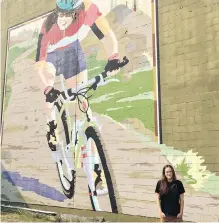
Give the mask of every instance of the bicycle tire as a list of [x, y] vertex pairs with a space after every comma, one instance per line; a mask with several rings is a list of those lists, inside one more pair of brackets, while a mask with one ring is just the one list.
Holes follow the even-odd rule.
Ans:
[[[87, 138], [87, 139], [92, 138], [96, 145], [96, 146], [98, 153], [103, 169], [106, 180], [107, 187], [108, 191], [109, 197], [112, 213], [118, 213], [118, 210], [116, 198], [114, 189], [110, 172], [109, 171], [105, 155], [104, 148], [99, 132], [97, 129], [91, 126], [90, 126], [85, 130], [85, 134]], [[89, 186], [88, 185], [89, 194], [92, 207], [94, 211], [96, 211], [91, 193]]]
[[[59, 178], [62, 188], [63, 192], [67, 198], [71, 199], [74, 196], [75, 192], [76, 176], [76, 172], [75, 170], [71, 170], [72, 180], [70, 181], [65, 177], [68, 182], [69, 182], [70, 188], [68, 189], [66, 189], [62, 181], [61, 176], [60, 170], [59, 169], [58, 164], [56, 161], [56, 166], [58, 173]], [[66, 114], [66, 112], [64, 108], [61, 118], [61, 120], [62, 126], [64, 130], [64, 132], [66, 144], [68, 144], [70, 143], [70, 139], [69, 134], [67, 121]], [[56, 106], [59, 113], [61, 109], [61, 106], [57, 105]], [[62, 162], [61, 160], [61, 164], [62, 166]]]

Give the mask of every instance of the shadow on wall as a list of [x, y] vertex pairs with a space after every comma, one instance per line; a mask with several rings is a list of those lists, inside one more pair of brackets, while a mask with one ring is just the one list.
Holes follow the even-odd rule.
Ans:
[[[19, 172], [13, 172], [5, 170], [5, 169], [2, 164], [1, 178], [2, 180], [2, 186], [1, 199], [5, 201], [7, 201], [25, 203], [31, 202], [30, 198], [26, 198], [22, 197], [19, 191], [19, 190], [33, 192], [39, 195], [50, 199], [59, 201], [61, 202], [65, 200], [66, 198], [65, 196], [54, 188], [49, 186], [45, 184], [40, 183], [39, 180], [31, 177], [26, 177], [22, 176]], [[32, 200], [32, 203], [36, 203], [36, 201]]]

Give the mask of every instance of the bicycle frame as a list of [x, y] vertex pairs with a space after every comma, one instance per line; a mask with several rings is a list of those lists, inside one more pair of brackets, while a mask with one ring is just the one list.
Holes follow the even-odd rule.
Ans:
[[[93, 119], [91, 110], [89, 104], [88, 98], [85, 96], [88, 92], [90, 90], [96, 90], [97, 86], [106, 85], [105, 78], [107, 78], [107, 74], [105, 71], [93, 78], [93, 79], [89, 80], [84, 84], [82, 84], [76, 88], [77, 89], [72, 88], [62, 91], [54, 101], [55, 102], [53, 108], [57, 107], [59, 111], [60, 115], [61, 114], [59, 118], [61, 118], [64, 112], [67, 111], [67, 117], [71, 118], [69, 114], [68, 109], [66, 109], [64, 105], [68, 102], [78, 103], [78, 104], [80, 108], [80, 103], [84, 104], [84, 101], [80, 101], [79, 96], [82, 96], [85, 101], [85, 107], [87, 106], [88, 107], [83, 109], [85, 110], [86, 108], [87, 123], [84, 117], [79, 120], [76, 120], [75, 131], [75, 135], [73, 135], [73, 133], [71, 125], [71, 121], [69, 120], [68, 121], [68, 126], [70, 126], [71, 131], [70, 133], [68, 128], [68, 137], [66, 149], [62, 151], [67, 151], [73, 148], [72, 153], [72, 154], [74, 158], [74, 162], [72, 168], [79, 167], [80, 154], [82, 146], [86, 146], [87, 142], [85, 134], [84, 134], [86, 127], [90, 126], [94, 126], [98, 129], [99, 129], [98, 125], [96, 123]], [[125, 66], [129, 61], [127, 57], [123, 57], [123, 61], [118, 64], [118, 68]], [[62, 87], [64, 88], [63, 78], [62, 81]], [[73, 145], [72, 142], [76, 142]], [[85, 125], [88, 123], [90, 125]], [[90, 87], [86, 87], [89, 86], [90, 84]], [[63, 155], [65, 155], [64, 152]], [[80, 109], [82, 112], [81, 108]]]
[[[86, 152], [84, 148], [87, 144], [87, 139], [85, 135], [85, 131], [88, 126], [93, 126], [97, 128], [98, 129], [100, 129], [96, 120], [93, 119], [92, 112], [89, 105], [87, 97], [86, 99], [86, 103], [88, 107], [87, 118], [81, 111], [80, 118], [81, 119], [71, 120], [70, 114], [68, 110], [68, 105], [74, 104], [74, 106], [78, 106], [78, 103], [80, 103], [75, 96], [69, 96], [67, 95], [67, 91], [71, 90], [72, 92], [76, 92], [93, 83], [94, 83], [95, 79], [93, 79], [84, 84], [80, 85], [78, 89], [80, 89], [78, 90], [73, 88], [71, 89], [65, 90], [63, 91], [67, 97], [66, 99], [61, 95], [57, 98], [54, 104], [53, 109], [53, 113], [57, 108], [59, 111], [58, 119], [59, 118], [60, 120], [65, 111], [66, 112], [68, 131], [69, 141], [66, 147], [61, 149], [62, 150], [64, 159], [66, 159], [70, 158], [72, 162], [72, 167], [68, 168], [73, 170], [78, 168], [82, 168], [82, 160], [83, 154], [84, 156]], [[61, 77], [62, 85], [63, 90], [64, 88], [63, 78]], [[66, 162], [71, 164], [70, 160]], [[103, 83], [103, 79], [99, 84]]]

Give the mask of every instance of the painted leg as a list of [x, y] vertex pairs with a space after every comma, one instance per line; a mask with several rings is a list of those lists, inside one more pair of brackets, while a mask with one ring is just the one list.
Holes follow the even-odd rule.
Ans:
[[[58, 141], [57, 136], [57, 124], [55, 120], [55, 113], [53, 109], [53, 103], [47, 102], [46, 103], [45, 95], [47, 95], [52, 89], [54, 84], [55, 78], [56, 70], [53, 64], [48, 62], [44, 62], [46, 61], [39, 63], [37, 66], [37, 70], [40, 78], [42, 82], [42, 85], [40, 86], [43, 93], [44, 98], [43, 98], [45, 110], [45, 112], [47, 120], [47, 138], [48, 144], [50, 148], [52, 151], [56, 151], [56, 146]], [[56, 156], [56, 160], [58, 156], [57, 154], [53, 154], [54, 160]]]

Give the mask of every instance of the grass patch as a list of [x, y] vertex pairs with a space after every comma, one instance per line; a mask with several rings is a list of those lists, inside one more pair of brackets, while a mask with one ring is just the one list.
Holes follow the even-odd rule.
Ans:
[[185, 181], [187, 182], [185, 183], [191, 184], [195, 184], [198, 182], [194, 179], [192, 179], [192, 176], [188, 174], [189, 168], [190, 167], [186, 164], [185, 159], [181, 162], [183, 163], [181, 163], [176, 166], [176, 170], [180, 172], [183, 176]]
[[120, 80], [120, 82], [113, 82], [99, 88], [95, 93], [92, 99], [98, 99], [104, 95], [107, 97], [98, 103], [91, 103], [91, 107], [93, 111], [110, 116], [117, 121], [122, 121], [128, 118], [136, 118], [142, 121], [145, 127], [153, 131], [154, 131], [154, 101], [149, 99], [128, 101], [124, 102], [118, 102], [119, 100], [138, 95], [153, 91], [153, 75], [152, 71], [139, 72], [133, 75], [132, 78], [125, 82], [124, 83], [123, 72], [123, 71], [116, 75], [116, 78]]
[[12, 87], [8, 84], [7, 83], [6, 88], [5, 100], [4, 104], [5, 102], [4, 107], [4, 111], [5, 111], [9, 103], [11, 97], [12, 91]]
[[36, 212], [32, 212], [28, 210], [16, 209], [14, 209], [6, 207], [1, 207], [1, 222], [50, 222], [105, 222], [104, 218], [100, 216], [89, 217], [79, 216], [80, 215], [64, 214], [59, 213], [49, 214]]
[[[7, 63], [7, 71], [6, 76], [7, 80], [13, 77], [15, 74], [13, 70], [12, 65], [16, 58], [26, 51], [27, 49], [28, 48], [23, 48], [16, 46], [9, 49]], [[9, 103], [12, 92], [12, 88], [8, 83], [6, 86], [5, 104], [4, 110], [6, 110]]]
[[13, 46], [10, 50], [9, 48], [7, 63], [7, 71], [6, 75], [7, 79], [8, 79], [14, 76], [15, 73], [14, 72], [12, 66], [12, 64], [18, 56], [19, 56], [27, 50], [27, 48], [23, 48], [16, 46], [14, 48]]
[[[124, 72], [122, 68], [120, 73], [115, 76], [120, 82], [113, 82], [101, 87], [96, 91], [91, 99], [97, 99], [104, 96], [110, 100], [103, 100], [99, 103], [91, 103], [92, 110], [98, 113], [107, 115], [115, 120], [120, 122], [128, 118], [136, 118], [142, 121], [145, 127], [153, 131], [154, 131], [154, 100], [135, 100], [127, 102], [117, 102], [121, 99], [132, 97], [136, 96], [143, 93], [153, 91], [153, 71], [147, 71], [139, 72], [133, 75], [128, 81], [124, 81]], [[89, 79], [90, 79], [101, 73], [104, 69], [106, 62], [105, 60], [99, 61], [96, 60], [96, 54], [87, 57], [87, 66]]]
[[101, 73], [104, 69], [105, 66], [107, 62], [104, 60], [96, 60], [96, 55], [94, 54], [92, 55], [87, 57], [86, 59], [88, 74], [89, 79], [90, 79], [96, 76]]
[[35, 213], [30, 212], [16, 209], [11, 209], [3, 207], [1, 207], [1, 221], [4, 222], [31, 222], [57, 222], [60, 220], [55, 216], [50, 216], [45, 214]]
[[27, 57], [29, 59], [31, 59], [35, 61], [36, 57], [37, 50], [36, 49], [32, 51]]

